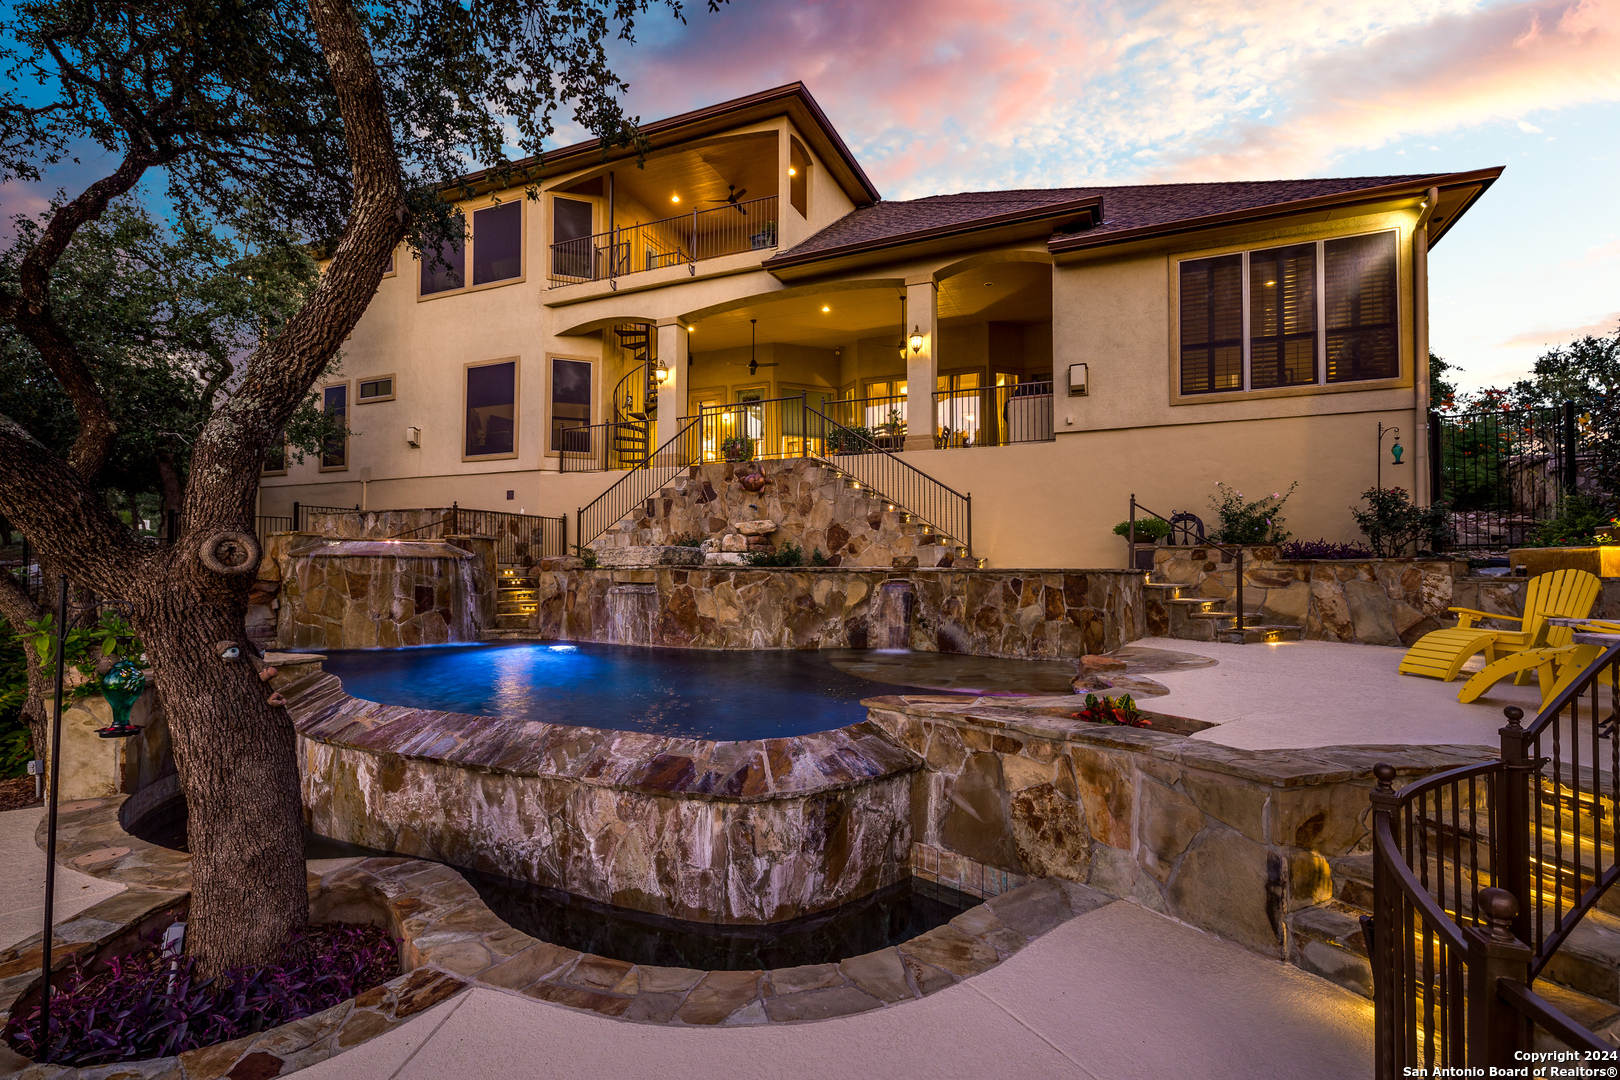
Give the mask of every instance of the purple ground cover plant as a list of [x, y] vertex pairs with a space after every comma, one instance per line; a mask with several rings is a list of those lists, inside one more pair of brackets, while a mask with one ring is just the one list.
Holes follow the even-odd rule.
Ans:
[[1336, 560], [1369, 559], [1375, 557], [1372, 550], [1358, 543], [1336, 543], [1320, 539], [1316, 541], [1290, 541], [1279, 548], [1279, 558], [1283, 560]]
[[212, 979], [198, 979], [191, 957], [166, 952], [153, 941], [95, 971], [84, 961], [59, 976], [59, 991], [53, 992], [49, 1054], [39, 1053], [39, 1004], [13, 1014], [4, 1031], [5, 1040], [18, 1052], [37, 1061], [84, 1066], [169, 1056], [263, 1031], [331, 1007], [399, 974], [398, 946], [383, 930], [369, 925], [320, 924], [289, 943], [283, 962], [273, 967], [234, 969]]

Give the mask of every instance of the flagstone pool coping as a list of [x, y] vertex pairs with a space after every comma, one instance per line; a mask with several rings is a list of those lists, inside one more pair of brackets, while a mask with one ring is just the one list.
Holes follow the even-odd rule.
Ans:
[[[480, 986], [630, 1022], [676, 1026], [734, 1026], [808, 1022], [893, 1007], [937, 992], [991, 968], [1071, 918], [1113, 902], [1113, 898], [1082, 885], [1045, 877], [1011, 889], [902, 944], [827, 964], [749, 971], [709, 971], [640, 965], [567, 949], [527, 935], [500, 920], [453, 867], [424, 860], [382, 856], [312, 862], [308, 876], [312, 919], [319, 921], [384, 921], [401, 943], [402, 975], [349, 1001], [256, 1035], [160, 1059], [82, 1068], [33, 1063], [0, 1044], [0, 1076], [48, 1080], [208, 1080], [274, 1077], [313, 1064], [391, 1030], [411, 1017], [470, 987]], [[173, 921], [190, 897], [189, 855], [150, 844], [124, 830], [121, 814], [130, 796], [65, 803], [59, 813], [58, 862], [90, 875], [127, 885], [127, 890], [55, 925], [52, 970], [65, 970], [74, 960]], [[38, 986], [41, 962], [40, 934], [0, 952], [0, 1007], [7, 1011]], [[44, 846], [44, 822], [36, 838]]]

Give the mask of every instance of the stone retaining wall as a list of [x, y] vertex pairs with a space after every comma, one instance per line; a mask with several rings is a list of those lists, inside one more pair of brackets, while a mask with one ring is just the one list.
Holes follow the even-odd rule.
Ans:
[[[1404, 647], [1430, 631], [1455, 624], [1455, 616], [1447, 614], [1448, 607], [1459, 606], [1517, 616], [1522, 614], [1525, 578], [1469, 577], [1467, 561], [1454, 559], [1280, 560], [1273, 546], [1244, 547], [1244, 607], [1261, 613], [1265, 622], [1301, 626], [1304, 638]], [[1183, 596], [1230, 599], [1236, 586], [1235, 560], [1217, 548], [1163, 546], [1156, 549], [1153, 580], [1184, 585]], [[1592, 615], [1620, 619], [1620, 579], [1604, 579], [1604, 593]], [[1169, 625], [1166, 613], [1149, 611], [1150, 624]]]
[[1292, 922], [1328, 901], [1336, 893], [1335, 861], [1369, 849], [1371, 767], [1387, 760], [1407, 779], [1491, 757], [1485, 749], [1466, 747], [1339, 747], [1283, 751], [1244, 751], [1148, 729], [1096, 725], [1068, 718], [1074, 707], [1054, 699], [1028, 699], [1021, 707], [993, 699], [966, 702], [906, 696], [870, 700], [872, 722], [927, 763], [914, 779], [911, 826], [918, 845], [981, 876], [994, 869], [1013, 875], [1050, 876], [1087, 884], [1265, 953], [1318, 971], [1356, 962], [1340, 948], [1340, 956], [1303, 955]]
[[[949, 565], [951, 556], [939, 536], [922, 532], [921, 526], [863, 489], [853, 489], [812, 458], [743, 463], [713, 463], [693, 466], [590, 544], [595, 549], [668, 545], [677, 537], [688, 536], [718, 540], [738, 535], [737, 522], [767, 520], [777, 525], [769, 537], [773, 548], [791, 542], [803, 550], [807, 559], [819, 550], [833, 567], [891, 567], [897, 559], [917, 558], [920, 566]], [[763, 477], [764, 487], [752, 492], [740, 481], [755, 472]]]
[[537, 609], [529, 628], [548, 639], [726, 649], [888, 647], [887, 620], [905, 616], [874, 610], [884, 587], [910, 588], [908, 644], [912, 650], [1029, 659], [1053, 659], [1114, 650], [1146, 634], [1141, 572], [1120, 570], [1044, 571], [942, 569], [901, 571], [800, 568], [795, 569], [659, 568], [620, 571], [547, 569], [548, 560], [533, 575], [537, 585]]

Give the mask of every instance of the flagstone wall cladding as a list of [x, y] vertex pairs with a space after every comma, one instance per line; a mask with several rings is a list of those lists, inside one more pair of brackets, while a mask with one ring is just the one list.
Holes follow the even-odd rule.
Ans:
[[[820, 568], [764, 569], [658, 567], [632, 571], [546, 569], [556, 562], [544, 559], [535, 573], [538, 606], [529, 627], [543, 638], [722, 649], [875, 647], [874, 593], [890, 582], [910, 582], [914, 597], [909, 647], [916, 650], [1014, 658], [1048, 659], [1111, 651], [1147, 634], [1141, 573], [1122, 570], [1047, 571], [927, 569], [901, 572]], [[632, 590], [645, 605], [643, 618], [623, 617]]]
[[[949, 565], [953, 550], [939, 543], [940, 536], [923, 533], [920, 523], [902, 521], [900, 511], [888, 511], [865, 490], [856, 490], [809, 458], [744, 463], [712, 463], [694, 466], [668, 483], [657, 494], [590, 544], [599, 551], [617, 547], [668, 545], [678, 536], [717, 538], [737, 534], [736, 522], [770, 520], [778, 527], [768, 538], [773, 549], [790, 542], [802, 548], [807, 559], [819, 549], [834, 567], [891, 567], [895, 559], [918, 558], [920, 566]], [[761, 490], [751, 492], [739, 481], [757, 470], [767, 481]]]
[[1372, 765], [1388, 760], [1407, 778], [1490, 758], [1483, 747], [1338, 747], [1282, 751], [1239, 750], [1154, 730], [1095, 725], [1069, 718], [1073, 706], [1035, 698], [1018, 707], [998, 698], [969, 701], [907, 696], [871, 699], [870, 721], [927, 764], [913, 779], [912, 832], [919, 848], [1007, 874], [1062, 877], [1135, 902], [1266, 954], [1319, 971], [1348, 959], [1303, 954], [1290, 921], [1335, 896], [1335, 861], [1367, 850]]
[[254, 600], [273, 611], [276, 647], [299, 649], [392, 647], [475, 640], [483, 628], [494, 625], [496, 557], [493, 539], [461, 536], [429, 541], [334, 540], [313, 534], [288, 533], [272, 536], [259, 571]]
[[335, 676], [311, 675], [285, 691], [296, 724], [307, 822], [317, 833], [368, 847], [447, 862], [567, 891], [622, 907], [690, 920], [735, 923], [776, 921], [837, 906], [899, 880], [909, 870], [911, 774], [920, 763], [868, 723], [799, 738], [723, 743], [378, 705], [345, 695]]
[[[1425, 633], [1456, 623], [1446, 609], [1455, 606], [1519, 616], [1523, 609], [1524, 578], [1468, 576], [1467, 561], [1450, 559], [1279, 560], [1275, 546], [1244, 547], [1245, 609], [1261, 612], [1266, 622], [1301, 626], [1304, 638], [1398, 646], [1410, 645]], [[1155, 550], [1154, 580], [1184, 585], [1183, 595], [1228, 600], [1236, 586], [1235, 560], [1216, 548], [1162, 546]], [[1620, 618], [1620, 579], [1604, 579], [1603, 593], [1593, 612], [1594, 617]], [[1150, 603], [1149, 622], [1169, 621], [1161, 600]]]

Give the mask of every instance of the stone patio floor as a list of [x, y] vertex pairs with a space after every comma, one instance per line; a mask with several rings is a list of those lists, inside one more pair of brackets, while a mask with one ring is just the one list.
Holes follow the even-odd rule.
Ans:
[[1169, 695], [1141, 699], [1143, 708], [1218, 724], [1191, 737], [1243, 749], [1287, 749], [1339, 745], [1499, 745], [1498, 729], [1504, 725], [1503, 707], [1517, 704], [1532, 718], [1539, 709], [1539, 691], [1533, 680], [1522, 687], [1505, 680], [1473, 704], [1459, 704], [1456, 696], [1469, 674], [1483, 666], [1481, 658], [1471, 660], [1462, 677], [1452, 682], [1398, 674], [1403, 648], [1317, 641], [1241, 645], [1151, 638], [1131, 642], [1132, 646], [1192, 653], [1217, 659], [1217, 666], [1149, 674], [1170, 689]]

